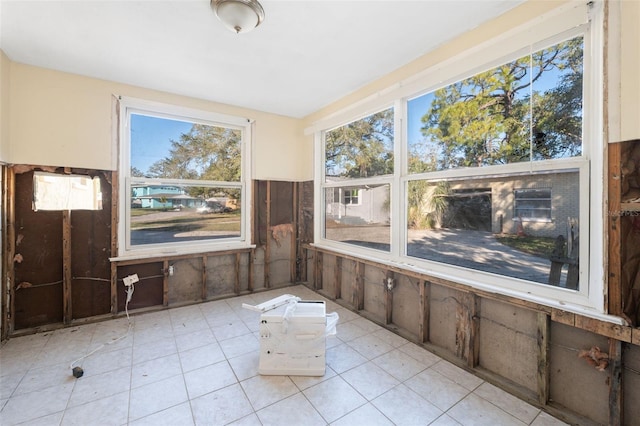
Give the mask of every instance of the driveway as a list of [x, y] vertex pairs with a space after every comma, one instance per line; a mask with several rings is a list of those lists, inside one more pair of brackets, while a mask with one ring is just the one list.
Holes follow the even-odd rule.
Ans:
[[[506, 276], [518, 278], [541, 283], [548, 283], [549, 273], [551, 263], [549, 259], [531, 255], [501, 244], [492, 233], [481, 231], [446, 229], [432, 230], [409, 231], [408, 254], [411, 256]], [[564, 285], [565, 274], [563, 273], [562, 285]]]
[[[522, 252], [500, 243], [491, 232], [451, 229], [439, 229], [437, 230], [408, 230], [408, 256], [410, 256], [467, 268], [540, 283], [547, 284], [551, 263], [549, 259], [532, 255]], [[385, 251], [389, 251], [389, 227], [379, 226], [365, 226], [363, 227], [344, 227], [332, 229], [327, 229], [327, 238]], [[560, 286], [564, 287], [566, 280], [566, 265], [562, 273]]]

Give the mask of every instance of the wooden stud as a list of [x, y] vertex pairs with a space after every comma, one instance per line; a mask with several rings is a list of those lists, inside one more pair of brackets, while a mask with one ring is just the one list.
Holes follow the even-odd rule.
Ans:
[[0, 297], [3, 301], [6, 311], [2, 318], [3, 324], [3, 330], [2, 341], [12, 333], [15, 326], [15, 278], [14, 259], [16, 247], [15, 216], [15, 173], [13, 168], [3, 166], [5, 180], [3, 179], [4, 184], [3, 191], [3, 209], [6, 209], [6, 256], [4, 256], [4, 270], [7, 275], [6, 280], [3, 280], [1, 287], [2, 294], [8, 296], [9, 300], [7, 301], [2, 297]]
[[307, 268], [308, 256], [308, 249], [304, 248], [301, 245], [300, 252], [301, 250], [300, 272], [300, 276], [299, 278], [301, 282], [307, 282], [308, 280], [308, 272]]
[[632, 344], [640, 346], [640, 328], [635, 328], [633, 329], [632, 330], [632, 340], [631, 342]]
[[431, 286], [430, 282], [423, 280], [418, 280], [419, 301], [418, 324], [418, 343], [424, 343], [429, 341], [429, 327], [430, 305], [430, 301], [429, 303]]
[[468, 333], [468, 347], [467, 354], [468, 352], [467, 364], [470, 368], [474, 368], [478, 366], [479, 362], [479, 352], [480, 342], [479, 338], [480, 332], [480, 314], [481, 298], [474, 293], [469, 293], [466, 298], [467, 299], [469, 328]]
[[253, 293], [254, 289], [254, 269], [255, 261], [254, 263], [255, 255], [255, 248], [252, 248], [250, 252], [249, 253], [249, 261], [248, 282], [248, 291]]
[[62, 229], [63, 273], [63, 320], [64, 324], [69, 324], [72, 320], [72, 294], [71, 251], [71, 210], [64, 210], [62, 213]]
[[202, 280], [201, 297], [202, 301], [207, 300], [208, 296], [207, 285], [207, 272], [208, 256], [204, 255], [203, 257], [202, 255]]
[[168, 278], [169, 276], [168, 272], [169, 266], [169, 262], [166, 258], [163, 262], [163, 271], [162, 269], [163, 275], [163, 306], [167, 307], [169, 304], [169, 296], [168, 298], [169, 288]]
[[621, 143], [608, 144], [607, 150], [608, 160], [608, 229], [608, 284], [608, 291], [604, 293], [608, 296], [608, 304], [605, 303], [610, 313], [614, 315], [620, 315], [623, 311], [623, 284], [621, 280], [621, 233], [620, 220], [621, 206], [620, 202], [622, 177], [621, 166]]
[[394, 272], [387, 270], [385, 274], [385, 278], [383, 283], [385, 299], [385, 324], [392, 324], [393, 304], [393, 290], [395, 285], [395, 281]]
[[[117, 202], [119, 195], [118, 173], [114, 170], [111, 175], [111, 254], [112, 257], [118, 257], [118, 220], [119, 216], [118, 211], [118, 204]], [[115, 316], [118, 312], [117, 287], [117, 262], [111, 262], [111, 287], [110, 291], [111, 295], [111, 314]]]
[[337, 255], [335, 259], [334, 278], [334, 299], [341, 299], [342, 283], [342, 258]]
[[298, 250], [297, 237], [298, 233], [297, 224], [297, 211], [298, 213], [297, 206], [298, 201], [297, 194], [297, 182], [292, 182], [292, 218], [291, 235], [290, 258], [290, 282], [295, 284], [297, 277], [297, 256]]
[[315, 255], [314, 278], [314, 290], [321, 290], [323, 287], [323, 253], [316, 250]]
[[623, 404], [623, 380], [622, 367], [623, 345], [621, 341], [614, 339], [609, 339], [609, 417], [608, 425], [613, 426], [620, 426], [624, 424], [623, 419], [624, 415]]
[[602, 321], [592, 318], [585, 317], [580, 315], [576, 315], [575, 320], [575, 326], [581, 329], [590, 331], [597, 334], [626, 342], [631, 342], [631, 329], [632, 328]]
[[480, 300], [478, 296], [472, 293], [463, 293], [461, 299], [457, 301], [456, 312], [456, 355], [461, 359], [466, 361], [469, 367], [473, 368], [478, 365], [479, 343], [479, 315], [478, 317]]
[[235, 273], [234, 290], [235, 294], [238, 295], [240, 294], [240, 269], [241, 257], [240, 253], [236, 253], [235, 269]]
[[538, 402], [543, 406], [547, 404], [549, 400], [550, 390], [549, 351], [550, 323], [550, 316], [542, 311], [537, 314], [537, 344], [538, 352], [537, 357], [538, 361], [537, 370], [537, 386]]
[[271, 181], [267, 180], [266, 183], [266, 236], [265, 243], [264, 266], [264, 284], [265, 288], [271, 288], [270, 277], [270, 266], [271, 242], [270, 244], [271, 237], [270, 232], [271, 234]]
[[365, 264], [362, 262], [356, 262], [356, 280], [353, 292], [353, 305], [356, 310], [364, 310], [364, 282]]

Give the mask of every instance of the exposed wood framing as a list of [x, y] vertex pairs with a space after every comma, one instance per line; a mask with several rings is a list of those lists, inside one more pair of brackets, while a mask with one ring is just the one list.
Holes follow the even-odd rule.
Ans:
[[623, 291], [621, 277], [621, 255], [620, 251], [621, 245], [620, 215], [616, 213], [621, 212], [620, 198], [622, 177], [621, 168], [621, 144], [609, 144], [608, 149], [608, 190], [609, 194], [608, 207], [609, 212], [608, 217], [608, 292], [605, 294], [609, 302], [604, 304], [608, 307], [609, 313], [616, 315], [620, 315], [623, 311]]
[[[112, 194], [111, 199], [111, 257], [117, 257], [118, 253], [118, 206], [117, 201], [119, 197], [118, 173], [114, 171], [111, 175]], [[111, 286], [110, 290], [111, 298], [111, 314], [116, 316], [118, 312], [117, 291], [117, 265], [115, 262], [111, 262]]]
[[393, 308], [393, 289], [395, 285], [395, 279], [393, 271], [386, 271], [385, 275], [385, 279], [383, 283], [385, 299], [385, 324], [392, 324]]
[[608, 424], [611, 426], [620, 426], [624, 424], [623, 419], [624, 410], [623, 409], [623, 399], [622, 366], [623, 344], [619, 340], [611, 339], [609, 341], [609, 420]]
[[335, 259], [334, 274], [334, 299], [341, 299], [342, 285], [342, 258], [337, 255]]
[[323, 254], [320, 252], [315, 252], [314, 262], [314, 289], [319, 290], [323, 288], [323, 282], [322, 284], [323, 274]]
[[537, 386], [538, 402], [543, 405], [547, 404], [549, 400], [550, 373], [549, 368], [549, 348], [550, 326], [550, 316], [542, 311], [537, 314], [537, 344], [538, 352], [537, 357], [538, 361], [537, 372]]
[[169, 278], [168, 280], [169, 274], [168, 272], [169, 268], [169, 262], [166, 258], [163, 262], [163, 271], [162, 269], [163, 277], [163, 306], [167, 307], [169, 304]]
[[364, 278], [365, 268], [365, 262], [356, 262], [355, 267], [356, 269], [355, 274], [356, 278], [355, 285], [353, 291], [353, 306], [358, 310], [364, 310], [364, 284], [365, 276]]
[[474, 368], [479, 365], [479, 356], [480, 342], [479, 338], [480, 330], [480, 314], [481, 298], [474, 293], [467, 293], [465, 297], [466, 301], [467, 313], [468, 329], [466, 333], [468, 336], [465, 340], [467, 343], [467, 364], [470, 368]]
[[63, 320], [64, 324], [69, 324], [73, 318], [72, 313], [72, 297], [71, 256], [71, 210], [64, 210], [62, 213], [62, 231], [63, 265]]
[[267, 180], [266, 183], [266, 237], [265, 242], [264, 265], [264, 284], [265, 288], [271, 288], [270, 277], [270, 273], [271, 235], [270, 236], [271, 230], [271, 181]]
[[431, 284], [424, 280], [418, 280], [419, 303], [418, 320], [418, 343], [424, 343], [429, 341], [429, 328], [430, 306], [430, 296]]
[[240, 293], [240, 273], [241, 255], [240, 253], [236, 253], [235, 266], [235, 274], [234, 289], [234, 293], [237, 295], [241, 294]]
[[290, 282], [295, 283], [297, 279], [297, 265], [296, 261], [297, 257], [298, 225], [298, 211], [297, 207], [298, 203], [298, 192], [297, 190], [298, 186], [297, 182], [293, 182], [292, 195], [292, 219], [291, 234], [290, 257]]
[[13, 168], [7, 167], [5, 171], [4, 187], [7, 189], [5, 194], [3, 190], [4, 198], [3, 209], [6, 209], [6, 239], [5, 244], [6, 252], [6, 256], [4, 256], [6, 279], [2, 286], [3, 293], [9, 299], [5, 301], [6, 312], [2, 320], [4, 324], [3, 331], [4, 331], [3, 340], [13, 332], [15, 316], [15, 283], [15, 275], [13, 261], [15, 255], [16, 247], [15, 218], [15, 173]]
[[202, 278], [201, 295], [201, 299], [203, 300], [207, 300], [208, 295], [207, 294], [207, 270], [208, 256], [204, 255], [203, 257], [202, 255]]
[[[474, 288], [473, 293], [479, 297], [504, 302], [511, 305], [549, 314], [552, 321], [561, 323], [636, 345], [640, 345], [640, 329], [635, 329], [629, 326], [624, 326], [587, 317], [511, 296], [493, 293]], [[469, 286], [437, 277], [433, 277], [423, 273], [394, 267], [383, 263], [344, 254], [340, 254], [341, 258], [372, 266], [385, 270], [390, 270], [404, 276], [419, 279], [426, 279], [433, 284], [461, 291], [465, 293], [471, 291]], [[326, 252], [335, 256], [335, 252], [329, 249], [320, 248], [306, 245], [306, 248], [312, 250], [316, 255]]]
[[254, 289], [254, 280], [255, 250], [256, 249], [252, 248], [249, 253], [248, 269], [248, 291], [253, 293]]

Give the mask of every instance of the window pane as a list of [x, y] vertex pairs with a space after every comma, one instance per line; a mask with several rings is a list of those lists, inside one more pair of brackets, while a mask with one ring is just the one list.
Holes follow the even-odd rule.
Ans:
[[[330, 240], [363, 246], [369, 248], [386, 251], [390, 251], [390, 187], [387, 183], [383, 185], [367, 185], [332, 188], [325, 188], [325, 238]], [[354, 202], [353, 194], [357, 194], [357, 202]]]
[[408, 106], [408, 169], [410, 173], [419, 173], [463, 167], [478, 167], [575, 156], [581, 155], [582, 133], [582, 36], [526, 56], [409, 101]]
[[534, 160], [540, 160], [580, 156], [582, 152], [583, 52], [583, 37], [578, 37], [544, 50], [539, 51], [533, 54], [532, 86], [533, 98], [533, 154]]
[[160, 244], [241, 237], [241, 209], [240, 188], [218, 188], [171, 185], [155, 185], [133, 184], [131, 190], [131, 214], [130, 227], [131, 245]]
[[239, 182], [241, 178], [241, 146], [242, 134], [241, 130], [136, 114], [131, 114], [131, 176], [138, 177], [206, 180], [217, 181]]
[[[408, 183], [408, 208], [407, 252], [409, 256], [546, 284], [550, 283], [551, 261], [553, 256], [572, 260], [577, 269], [578, 258], [579, 178], [579, 171], [568, 171], [563, 173], [464, 179], [446, 182], [412, 181]], [[559, 285], [565, 286], [570, 262], [565, 262]], [[549, 220], [539, 221], [522, 221], [517, 216], [518, 212], [528, 214], [530, 218], [544, 218]], [[560, 236], [564, 241], [561, 251], [554, 252], [556, 239]], [[523, 194], [532, 195], [529, 199], [517, 200]]]
[[326, 132], [325, 137], [325, 172], [327, 177], [338, 177], [359, 178], [393, 174], [393, 146], [394, 116], [393, 107], [351, 123]]

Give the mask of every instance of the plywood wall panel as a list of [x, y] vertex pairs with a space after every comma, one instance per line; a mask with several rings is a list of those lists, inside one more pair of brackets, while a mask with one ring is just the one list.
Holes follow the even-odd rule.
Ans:
[[479, 355], [480, 365], [488, 370], [493, 372], [525, 387], [534, 392], [537, 392], [537, 330], [536, 326], [537, 316], [535, 312], [520, 308], [500, 302], [486, 299], [481, 299], [480, 340], [480, 351]]
[[126, 292], [122, 279], [127, 276], [134, 274], [138, 275], [140, 281], [135, 284], [135, 290], [128, 307], [129, 310], [163, 305], [163, 266], [162, 262], [154, 262], [154, 263], [119, 266], [117, 272], [117, 289], [118, 309], [119, 313], [125, 310]]
[[365, 266], [364, 283], [364, 309], [370, 317], [381, 323], [385, 323], [386, 308], [383, 281], [385, 277], [385, 271], [373, 266], [367, 265]]
[[603, 351], [608, 352], [608, 339], [583, 330], [577, 329], [563, 324], [552, 322], [551, 328], [550, 351], [550, 397], [551, 401], [576, 413], [580, 413], [586, 417], [592, 419], [601, 424], [608, 424], [608, 372], [599, 371], [578, 356], [579, 350], [588, 350], [594, 346], [599, 346]]
[[640, 419], [640, 346], [634, 345], [625, 345], [623, 357], [623, 386], [624, 408], [624, 424], [631, 426], [636, 424]]
[[168, 276], [168, 300], [169, 306], [177, 304], [182, 304], [190, 302], [196, 302], [202, 300], [202, 273], [203, 263], [202, 258], [193, 258], [171, 261], [168, 264], [173, 267], [174, 272], [172, 276]]
[[71, 290], [72, 315], [74, 319], [90, 317], [109, 313], [111, 308], [110, 293], [110, 281], [111, 267], [109, 259], [111, 244], [111, 186], [102, 172], [72, 170], [73, 173], [99, 178], [102, 196], [102, 209], [93, 211], [85, 210], [75, 210], [70, 213], [71, 227], [71, 273], [72, 277]]
[[63, 318], [62, 288], [63, 270], [62, 235], [62, 211], [33, 211], [32, 205], [33, 195], [33, 172], [24, 172], [15, 175], [15, 215], [16, 255], [14, 263], [15, 282], [15, 322], [14, 326], [16, 330], [47, 324], [61, 322]]
[[270, 263], [269, 273], [270, 271], [270, 283], [272, 287], [276, 287], [282, 284], [287, 284], [291, 283], [291, 260], [292, 234], [292, 228], [288, 226], [279, 228], [283, 232], [276, 232], [276, 238], [274, 238], [274, 232], [269, 232], [270, 243], [269, 245], [270, 255], [269, 259]]
[[419, 313], [420, 305], [418, 280], [414, 278], [410, 278], [405, 276], [397, 275], [393, 292], [392, 323], [404, 329], [413, 335], [417, 336], [419, 332]]
[[207, 298], [211, 298], [234, 295], [234, 291], [236, 278], [235, 268], [236, 256], [234, 254], [219, 256], [212, 256], [207, 258]]
[[430, 342], [451, 352], [456, 354], [456, 312], [459, 303], [462, 303], [462, 294], [455, 290], [437, 285], [431, 285], [431, 296], [430, 315], [429, 330]]

